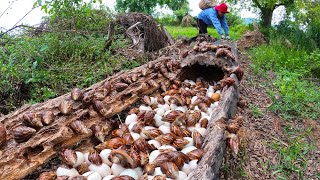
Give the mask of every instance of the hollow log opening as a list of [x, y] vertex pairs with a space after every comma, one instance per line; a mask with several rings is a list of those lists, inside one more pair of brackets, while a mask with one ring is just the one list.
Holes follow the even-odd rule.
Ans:
[[178, 75], [178, 79], [182, 81], [186, 79], [196, 81], [197, 78], [201, 77], [209, 83], [213, 81], [216, 82], [220, 81], [224, 76], [224, 72], [218, 67], [213, 65], [205, 66], [206, 65], [193, 64], [195, 65], [183, 67], [180, 74]]

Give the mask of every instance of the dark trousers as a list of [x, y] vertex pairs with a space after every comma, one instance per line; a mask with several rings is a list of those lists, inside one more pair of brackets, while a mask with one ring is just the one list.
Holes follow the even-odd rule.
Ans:
[[204, 34], [208, 33], [207, 29], [208, 25], [202, 20], [197, 18], [197, 25], [199, 29], [199, 34]]

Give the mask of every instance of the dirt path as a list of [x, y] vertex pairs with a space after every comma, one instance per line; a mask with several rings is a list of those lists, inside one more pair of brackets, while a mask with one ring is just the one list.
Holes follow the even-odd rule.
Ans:
[[[299, 174], [286, 166], [306, 163], [304, 168], [300, 169], [303, 173], [300, 179], [320, 179], [320, 128], [319, 121], [309, 120], [299, 120], [288, 122], [267, 109], [273, 101], [268, 97], [266, 88], [262, 86], [268, 82], [264, 78], [256, 75], [251, 71], [249, 59], [246, 54], [242, 54], [240, 60], [245, 73], [244, 78], [241, 83], [240, 88], [240, 96], [243, 102], [245, 102], [245, 107], [238, 107], [237, 114], [241, 115], [245, 117], [244, 127], [239, 134], [241, 138], [241, 146], [239, 154], [236, 156], [228, 152], [225, 156], [220, 172], [221, 180], [238, 179], [299, 179]], [[297, 132], [296, 136], [300, 136], [300, 133], [304, 134], [301, 138], [294, 138], [302, 141], [292, 142], [291, 138], [295, 136], [289, 136], [287, 131], [283, 131], [289, 127], [293, 127]], [[301, 148], [306, 150], [306, 154], [300, 155]], [[308, 134], [303, 133], [308, 129], [310, 130]], [[294, 159], [296, 156], [303, 157]], [[269, 76], [274, 76], [271, 72]], [[288, 158], [292, 158], [287, 163]], [[308, 150], [306, 147], [312, 147]], [[282, 173], [285, 172], [287, 176]]]

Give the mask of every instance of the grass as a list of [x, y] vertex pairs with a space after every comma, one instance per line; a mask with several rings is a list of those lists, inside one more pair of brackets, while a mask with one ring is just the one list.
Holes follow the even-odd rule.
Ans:
[[[185, 36], [189, 38], [194, 37], [198, 34], [198, 30], [197, 27], [193, 27], [171, 26], [165, 26], [165, 28], [174, 38], [178, 38], [180, 36]], [[240, 39], [240, 36], [244, 33], [247, 28], [248, 27], [244, 26], [239, 25], [235, 27], [230, 27], [229, 32], [231, 39], [234, 40]], [[219, 36], [216, 30], [212, 27], [208, 27], [208, 33], [212, 36], [216, 38], [220, 37]]]

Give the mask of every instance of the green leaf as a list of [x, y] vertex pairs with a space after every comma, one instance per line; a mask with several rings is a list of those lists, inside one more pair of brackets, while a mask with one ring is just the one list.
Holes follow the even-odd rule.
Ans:
[[42, 52], [48, 49], [49, 48], [47, 44], [45, 44], [40, 47], [40, 52]]
[[42, 0], [37, 0], [38, 3], [41, 7], [42, 1]]
[[38, 64], [37, 60], [36, 62], [35, 60], [32, 65], [32, 69], [36, 69], [36, 68]]

